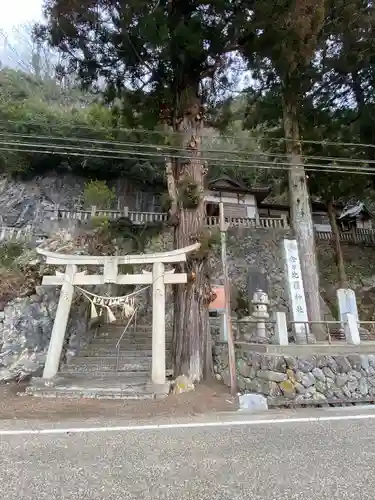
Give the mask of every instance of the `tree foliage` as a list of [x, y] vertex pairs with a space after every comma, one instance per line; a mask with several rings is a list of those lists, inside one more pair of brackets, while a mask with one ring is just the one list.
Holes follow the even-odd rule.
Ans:
[[[116, 109], [107, 107], [94, 94], [82, 91], [76, 87], [68, 88], [61, 88], [56, 80], [46, 78], [42, 79], [24, 72], [5, 68], [0, 71], [0, 171], [10, 174], [33, 175], [56, 169], [89, 177], [108, 179], [114, 176], [126, 175], [130, 179], [140, 183], [163, 183], [163, 167], [162, 158], [146, 157], [135, 153], [139, 144], [161, 140], [160, 136], [149, 137], [128, 130], [125, 118]], [[122, 142], [134, 145], [130, 147], [122, 146]]]

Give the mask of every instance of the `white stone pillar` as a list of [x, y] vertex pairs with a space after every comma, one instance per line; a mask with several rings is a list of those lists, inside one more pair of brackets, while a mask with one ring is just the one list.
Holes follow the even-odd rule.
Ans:
[[283, 312], [275, 312], [274, 314], [275, 328], [275, 338], [276, 344], [282, 346], [284, 345], [288, 345], [288, 336], [287, 325], [286, 314]]
[[61, 288], [59, 300], [48, 350], [47, 357], [43, 374], [43, 379], [52, 379], [57, 373], [59, 366], [61, 354], [64, 342], [65, 334], [74, 292], [73, 280], [77, 270], [77, 265], [67, 265], [64, 277], [65, 280]]
[[346, 340], [347, 343], [353, 345], [359, 345], [360, 343], [360, 337], [357, 320], [353, 314], [348, 313], [347, 315], [346, 313], [346, 320], [344, 328]]
[[152, 320], [152, 380], [153, 384], [165, 384], [166, 380], [165, 376], [166, 372], [165, 333], [165, 295], [164, 272], [164, 264], [159, 262], [153, 263], [152, 281], [153, 285]]
[[338, 305], [340, 317], [341, 325], [343, 329], [345, 327], [346, 317], [348, 313], [354, 316], [354, 317], [358, 323], [359, 319], [358, 312], [355, 293], [352, 289], [338, 289], [336, 293], [337, 295]]

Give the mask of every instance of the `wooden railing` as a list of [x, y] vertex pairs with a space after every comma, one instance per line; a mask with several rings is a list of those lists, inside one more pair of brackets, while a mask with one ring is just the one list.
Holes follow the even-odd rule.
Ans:
[[164, 222], [168, 220], [168, 214], [166, 213], [148, 212], [139, 212], [131, 211], [128, 216], [131, 221], [135, 224], [141, 224], [149, 222]]
[[[53, 218], [86, 221], [90, 220], [93, 216], [106, 217], [111, 220], [115, 220], [125, 216], [129, 218], [134, 224], [143, 224], [149, 222], [166, 222], [168, 218], [168, 213], [152, 212], [147, 212], [107, 210], [88, 210], [72, 211], [59, 208], [58, 213], [54, 211]], [[226, 223], [231, 227], [235, 227], [273, 229], [289, 229], [286, 219], [278, 218], [269, 218], [263, 217], [258, 219], [246, 218], [225, 218]], [[38, 240], [42, 237], [37, 232], [32, 225], [21, 228], [0, 225], [0, 242], [7, 241], [31, 241], [34, 239]], [[375, 246], [375, 230], [369, 229], [357, 229], [346, 232], [340, 232], [340, 241], [344, 243]], [[315, 235], [318, 240], [331, 241], [333, 237], [332, 231], [319, 231], [315, 230]], [[205, 220], [208, 227], [219, 227], [219, 217], [208, 216]]]
[[91, 210], [75, 210], [61, 209], [57, 208], [49, 211], [51, 218], [57, 219], [87, 221], [94, 217], [105, 218], [112, 220], [116, 220], [125, 217], [130, 219], [133, 223], [138, 224], [149, 222], [160, 222], [168, 220], [168, 213], [152, 212], [146, 212], [130, 211], [126, 208], [122, 210], [108, 210], [96, 209], [96, 207], [92, 207]]
[[[276, 218], [261, 218], [257, 219], [253, 218], [230, 218], [226, 217], [225, 222], [229, 224], [229, 227], [235, 227], [258, 228], [266, 228], [264, 229], [281, 228], [288, 229], [289, 226], [286, 219]], [[215, 217], [209, 216], [207, 219], [207, 225], [211, 227], [219, 226], [219, 217]]]
[[[373, 246], [375, 245], [375, 230], [369, 229], [357, 229], [354, 231], [347, 231], [349, 232], [341, 231], [339, 234], [341, 242], [346, 243], [359, 244], [363, 244]], [[320, 240], [331, 241], [333, 237], [333, 233], [329, 231], [316, 231], [316, 238]]]
[[0, 229], [0, 242], [7, 241], [29, 241], [33, 238], [34, 234], [31, 225], [23, 228], [19, 228], [3, 226]]
[[[64, 209], [55, 208], [52, 212], [52, 217], [56, 219], [67, 219], [85, 221], [89, 220], [93, 217], [102, 217], [111, 220], [115, 220], [123, 217], [127, 217], [135, 224], [141, 224], [149, 222], [165, 222], [168, 218], [168, 213], [154, 212], [148, 212], [130, 211], [126, 208], [121, 211], [117, 210], [100, 210], [93, 207], [89, 210], [81, 210], [75, 211]], [[259, 219], [242, 217], [227, 217], [226, 220], [230, 227], [264, 228], [268, 229], [275, 228], [289, 228], [286, 219], [280, 218], [261, 218]], [[209, 226], [219, 226], [219, 217], [208, 216], [205, 223]]]

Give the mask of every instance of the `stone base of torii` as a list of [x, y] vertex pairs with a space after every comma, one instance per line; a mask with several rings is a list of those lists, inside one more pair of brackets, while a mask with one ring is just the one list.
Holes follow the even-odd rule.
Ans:
[[[46, 257], [46, 264], [60, 266], [65, 264], [65, 273], [56, 273], [56, 276], [43, 276], [42, 285], [55, 286], [61, 286], [61, 291], [48, 350], [43, 376], [46, 381], [54, 378], [58, 371], [69, 316], [74, 293], [74, 286], [87, 286], [108, 284], [129, 285], [152, 285], [152, 383], [156, 385], [164, 385], [166, 381], [165, 340], [165, 285], [187, 283], [187, 273], [174, 273], [174, 271], [165, 271], [165, 264], [185, 262], [187, 254], [198, 250], [201, 244], [197, 243], [190, 246], [168, 252], [136, 255], [116, 256], [88, 256], [59, 254], [41, 249], [37, 250], [39, 254]], [[152, 273], [143, 272], [142, 274], [118, 274], [118, 266], [123, 264], [138, 265], [153, 264], [153, 269]], [[103, 274], [93, 275], [88, 275], [84, 272], [78, 272], [78, 266], [103, 266]]]

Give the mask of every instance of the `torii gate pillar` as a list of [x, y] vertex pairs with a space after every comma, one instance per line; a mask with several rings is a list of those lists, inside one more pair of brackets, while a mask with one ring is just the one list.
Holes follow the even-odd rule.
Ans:
[[152, 383], [157, 385], [166, 383], [166, 358], [165, 347], [166, 343], [165, 334], [165, 301], [164, 264], [159, 262], [153, 264], [152, 281], [153, 281], [152, 294], [153, 299], [152, 306]]
[[61, 288], [60, 295], [50, 341], [48, 349], [46, 361], [43, 374], [43, 379], [52, 379], [57, 373], [59, 366], [61, 354], [63, 347], [64, 339], [74, 292], [73, 280], [77, 271], [77, 266], [73, 264], [66, 266], [65, 280]]

